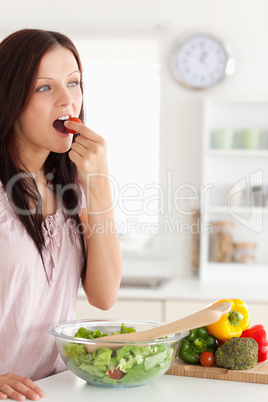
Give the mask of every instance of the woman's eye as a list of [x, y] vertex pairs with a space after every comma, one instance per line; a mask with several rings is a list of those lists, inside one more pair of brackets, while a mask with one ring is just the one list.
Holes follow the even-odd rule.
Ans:
[[80, 83], [76, 80], [73, 81], [68, 84], [68, 86], [73, 87], [80, 85], [78, 84]]
[[44, 86], [38, 88], [37, 90], [38, 92], [42, 92], [46, 91], [50, 89], [48, 85], [44, 85]]

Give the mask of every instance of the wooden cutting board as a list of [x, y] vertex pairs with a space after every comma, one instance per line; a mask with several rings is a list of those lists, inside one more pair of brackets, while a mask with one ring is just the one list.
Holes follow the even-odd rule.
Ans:
[[245, 382], [256, 383], [268, 384], [268, 361], [263, 362], [259, 363], [253, 368], [249, 370], [232, 370], [221, 368], [216, 366], [208, 367], [204, 367], [200, 365], [192, 365], [184, 363], [181, 359], [175, 358], [170, 368], [166, 374], [173, 375], [192, 377], [211, 379]]

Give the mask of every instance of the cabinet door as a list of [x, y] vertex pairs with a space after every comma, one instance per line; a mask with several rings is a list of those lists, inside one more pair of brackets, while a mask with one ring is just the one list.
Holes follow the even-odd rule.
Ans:
[[77, 313], [76, 315], [77, 319], [107, 318], [116, 318], [129, 319], [158, 321], [162, 321], [162, 301], [134, 300], [125, 300], [121, 299], [115, 303], [115, 305], [110, 309], [106, 311], [101, 310], [91, 306], [85, 298], [78, 298], [77, 305]]

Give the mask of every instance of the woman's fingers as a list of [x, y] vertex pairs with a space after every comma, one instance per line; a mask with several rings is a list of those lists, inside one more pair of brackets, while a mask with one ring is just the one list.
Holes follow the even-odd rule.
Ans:
[[[26, 397], [25, 393], [21, 392], [20, 392], [15, 388], [19, 388], [19, 386], [17, 385], [15, 385], [1, 384], [1, 390], [4, 391], [3, 395], [5, 395], [10, 398], [17, 401], [23, 401], [27, 398]], [[4, 399], [6, 399], [5, 397]]]
[[100, 142], [103, 140], [102, 137], [87, 127], [82, 124], [75, 122], [67, 120], [64, 123], [65, 126], [71, 129], [76, 131], [80, 134], [81, 134], [88, 139], [95, 142]]
[[88, 142], [84, 144], [76, 141], [72, 143], [71, 147], [71, 151], [72, 150], [76, 152], [81, 156], [89, 157], [95, 155], [99, 156], [102, 152], [103, 151], [102, 146], [96, 143], [86, 140]]
[[44, 397], [45, 393], [31, 380], [27, 378], [17, 375], [10, 373], [0, 377], [0, 399], [5, 401], [8, 397], [14, 400], [23, 401], [27, 398], [30, 400], [37, 401], [40, 397]]
[[80, 176], [85, 176], [90, 173], [107, 173], [107, 148], [105, 140], [100, 136], [91, 130], [84, 126], [87, 136], [79, 135], [72, 144], [69, 152], [69, 156], [71, 160], [75, 163], [78, 169]]
[[23, 379], [23, 384], [27, 387], [32, 391], [33, 391], [33, 394], [37, 394], [40, 397], [45, 397], [45, 395], [44, 391], [35, 384], [31, 379], [22, 377]]
[[[69, 151], [69, 158], [76, 166], [78, 170], [80, 178], [85, 188], [90, 184], [91, 192], [95, 186], [99, 186], [100, 180], [100, 175], [108, 175], [107, 156], [107, 148], [106, 141], [99, 135], [82, 124], [70, 121], [66, 121], [64, 124], [70, 128], [77, 131], [81, 134], [76, 137], [74, 142], [73, 142]], [[92, 177], [92, 173], [95, 177], [94, 181]]]

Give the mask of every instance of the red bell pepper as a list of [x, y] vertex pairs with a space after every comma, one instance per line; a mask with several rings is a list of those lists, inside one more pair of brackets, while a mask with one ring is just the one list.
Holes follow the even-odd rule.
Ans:
[[267, 334], [263, 326], [264, 325], [259, 324], [253, 326], [242, 332], [241, 337], [248, 338], [252, 338], [257, 342], [259, 347], [258, 352], [258, 362], [261, 362], [266, 360], [268, 356], [268, 347], [267, 349], [268, 343], [268, 339]]

